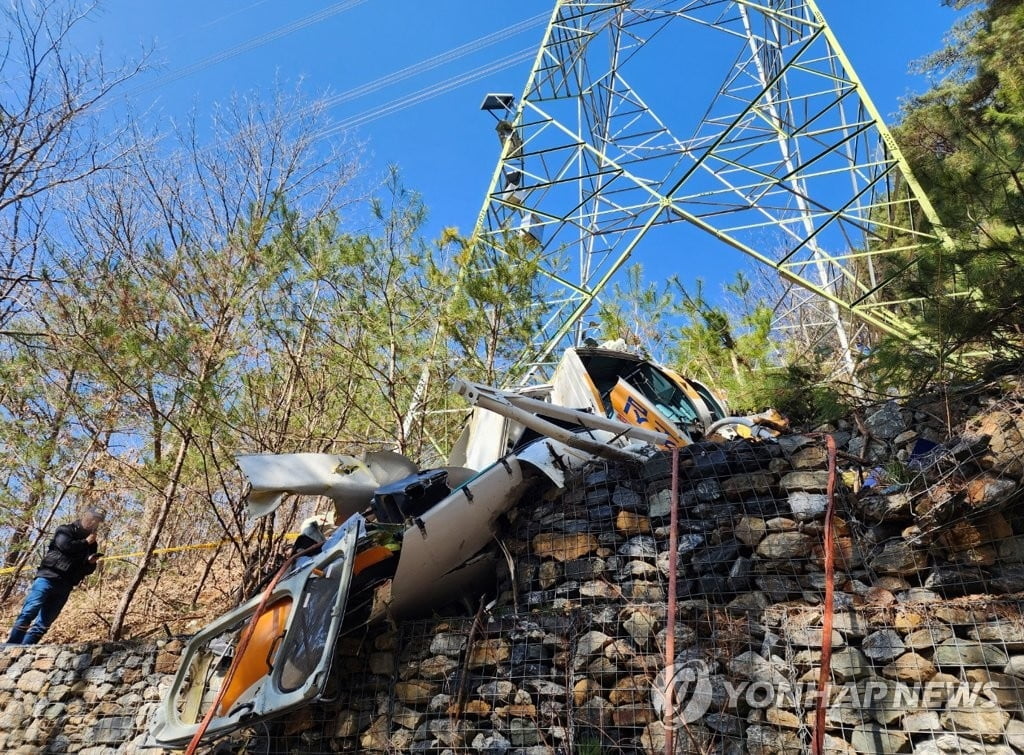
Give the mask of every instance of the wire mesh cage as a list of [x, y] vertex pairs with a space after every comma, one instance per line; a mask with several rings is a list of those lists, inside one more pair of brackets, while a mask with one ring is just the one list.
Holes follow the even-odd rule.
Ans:
[[[832, 453], [825, 435], [784, 435], [766, 442], [747, 439], [696, 443], [679, 450], [675, 477], [671, 453], [660, 453], [642, 463], [595, 463], [567, 479], [563, 489], [531, 490], [500, 520], [491, 549], [498, 568], [485, 591], [464, 594], [429, 619], [351, 623], [338, 641], [327, 690], [320, 700], [205, 746], [207, 752], [262, 753], [408, 752], [549, 755], [560, 753], [891, 753], [1014, 753], [1024, 749], [1024, 515], [1019, 505], [1024, 447], [1018, 403], [990, 406], [955, 439], [941, 443], [907, 435], [896, 444], [896, 462], [875, 463], [870, 442]], [[138, 732], [128, 737], [96, 753], [142, 751]], [[142, 728], [149, 707], [121, 707]], [[350, 611], [371, 599], [353, 595]]]

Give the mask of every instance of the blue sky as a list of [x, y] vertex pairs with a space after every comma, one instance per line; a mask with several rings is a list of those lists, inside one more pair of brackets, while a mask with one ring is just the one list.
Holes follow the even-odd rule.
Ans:
[[[91, 27], [111, 58], [134, 54], [143, 46], [152, 47], [156, 66], [134, 87], [134, 107], [168, 123], [194, 108], [202, 119], [214, 103], [236, 92], [273, 89], [276, 80], [289, 84], [302, 78], [306, 93], [344, 95], [330, 113], [335, 122], [357, 123], [352, 134], [366, 145], [364, 161], [370, 179], [383, 176], [388, 164], [399, 164], [407, 186], [421, 193], [430, 211], [429, 233], [451, 224], [468, 233], [474, 224], [500, 148], [491, 119], [478, 108], [487, 91], [520, 92], [554, 0], [362, 0], [285, 2], [264, 0], [105, 0]], [[820, 0], [820, 6], [881, 112], [892, 120], [904, 95], [925, 89], [925, 82], [907, 73], [912, 60], [938, 48], [955, 15], [938, 0]], [[478, 40], [481, 48], [383, 87], [380, 79]], [[427, 99], [424, 95], [517, 54], [523, 61]], [[368, 85], [374, 90], [357, 97], [352, 90]], [[700, 56], [700, 49], [688, 51], [687, 60]], [[423, 102], [402, 107], [422, 95]], [[712, 72], [718, 82], [725, 72]]]

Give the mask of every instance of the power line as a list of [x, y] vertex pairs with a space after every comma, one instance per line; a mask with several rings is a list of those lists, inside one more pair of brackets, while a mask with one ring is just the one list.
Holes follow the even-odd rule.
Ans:
[[315, 24], [367, 2], [367, 0], [342, 0], [315, 13], [275, 28], [270, 31], [208, 57], [169, 73], [130, 92], [130, 96], [136, 96], [186, 77], [299, 30]]
[[323, 105], [330, 107], [361, 97], [473, 53], [540, 25], [548, 19], [548, 13], [542, 13], [513, 25], [491, 33], [392, 73], [327, 98], [323, 101]]
[[359, 127], [378, 119], [395, 113], [441, 95], [491, 74], [532, 58], [536, 52], [536, 48], [531, 46], [460, 75], [432, 84], [410, 95], [401, 97], [343, 120], [318, 133], [314, 138], [321, 139], [334, 135], [343, 131]]

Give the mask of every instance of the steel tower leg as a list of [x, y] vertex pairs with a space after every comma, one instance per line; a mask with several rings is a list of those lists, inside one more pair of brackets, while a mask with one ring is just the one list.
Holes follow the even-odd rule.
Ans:
[[[514, 256], [527, 249], [540, 256], [543, 285], [537, 313], [543, 328], [536, 342], [511, 369], [513, 379], [525, 382], [546, 374], [552, 350], [580, 338], [579, 322], [628, 259], [654, 260], [683, 274], [694, 260], [727, 248], [737, 250], [824, 300], [850, 374], [854, 365], [844, 318], [851, 316], [879, 331], [912, 340], [917, 337], [909, 317], [911, 303], [895, 293], [926, 250], [945, 241], [937, 216], [813, 0], [664, 0], [656, 3], [559, 0], [522, 94], [508, 115], [502, 152], [473, 236], [478, 248]], [[695, 68], [676, 60], [680, 53], [694, 47], [701, 34], [709, 54]]]

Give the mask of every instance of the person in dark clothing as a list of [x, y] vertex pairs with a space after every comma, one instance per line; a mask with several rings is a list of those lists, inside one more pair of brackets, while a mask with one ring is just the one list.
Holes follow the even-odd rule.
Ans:
[[42, 560], [34, 581], [27, 594], [21, 611], [14, 623], [7, 641], [11, 644], [36, 644], [48, 630], [63, 608], [73, 588], [87, 576], [95, 571], [98, 559], [96, 531], [105, 518], [104, 512], [94, 508], [87, 508], [78, 521], [59, 526]]

